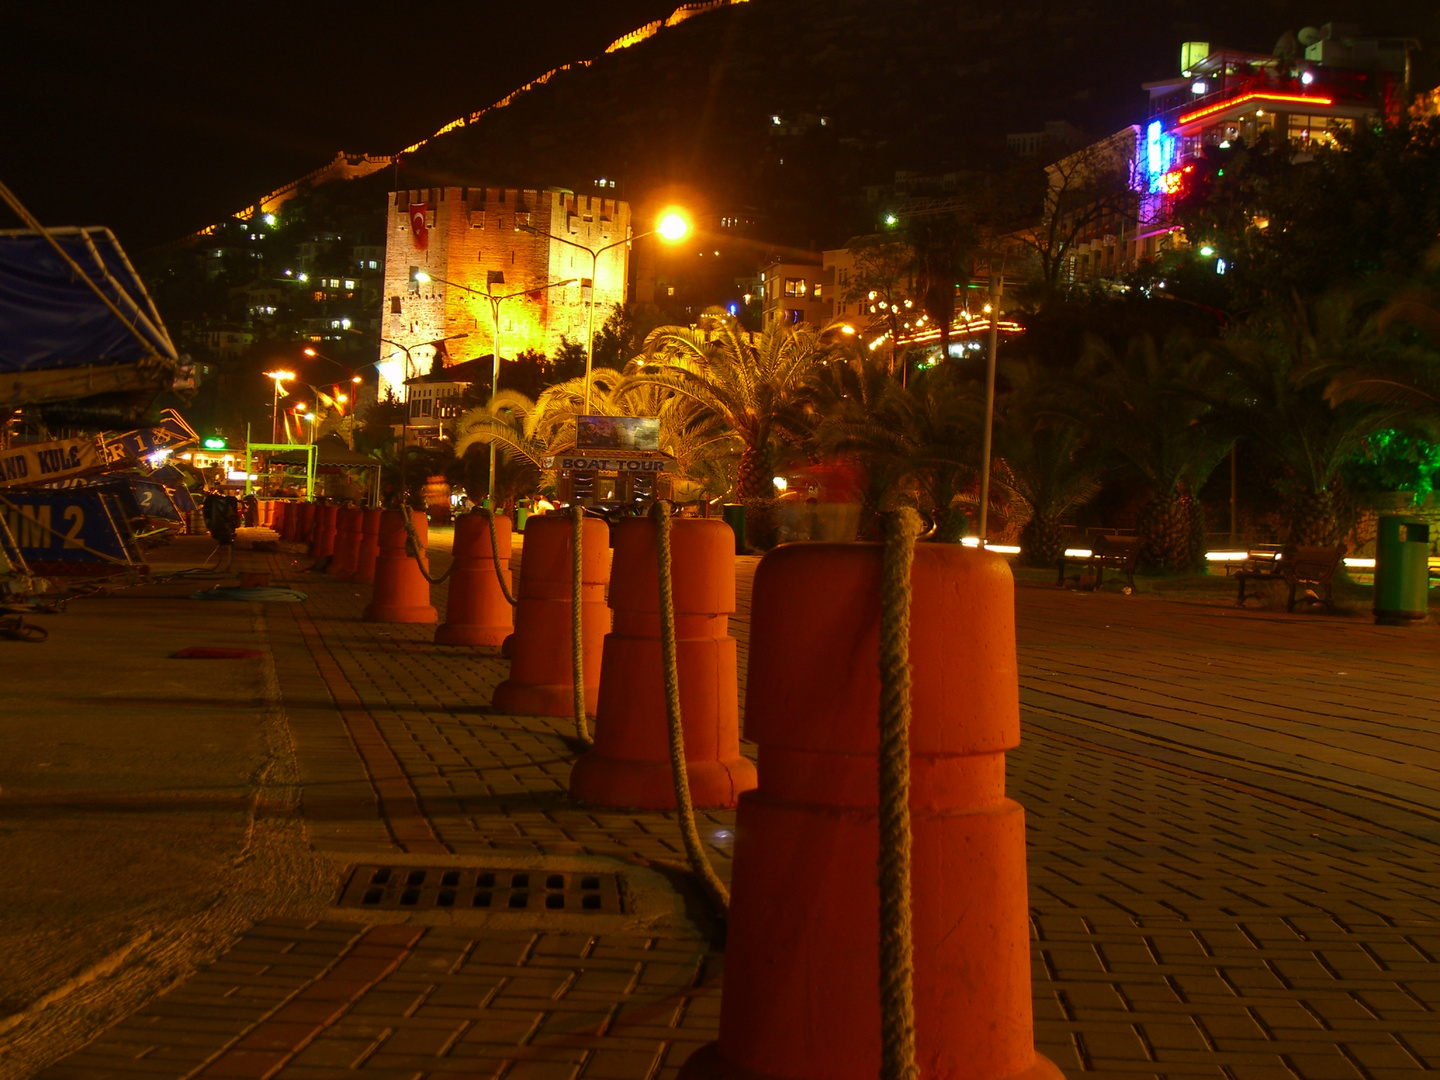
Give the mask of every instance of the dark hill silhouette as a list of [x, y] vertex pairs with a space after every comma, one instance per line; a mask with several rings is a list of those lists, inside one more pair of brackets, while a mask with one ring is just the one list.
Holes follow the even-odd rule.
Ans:
[[[470, 124], [433, 139], [404, 160], [401, 183], [550, 183], [587, 191], [598, 176], [616, 179], [632, 202], [676, 184], [696, 190], [715, 213], [750, 208], [773, 241], [803, 247], [833, 243], [870, 223], [861, 188], [889, 182], [898, 168], [921, 172], [983, 168], [1002, 154], [1005, 133], [1038, 130], [1046, 120], [1066, 120], [1096, 137], [1143, 118], [1145, 101], [1140, 82], [1176, 75], [1180, 42], [1195, 39], [1268, 53], [1283, 32], [1333, 19], [1357, 22], [1365, 33], [1404, 34], [1440, 47], [1440, 14], [1431, 6], [1388, 0], [1334, 3], [1324, 12], [1292, 0], [1215, 0], [1205, 5], [1167, 0], [1014, 0], [1004, 5], [956, 0], [753, 0], [689, 19], [632, 46], [563, 72]], [[1431, 54], [1420, 53], [1415, 86], [1433, 83]]]

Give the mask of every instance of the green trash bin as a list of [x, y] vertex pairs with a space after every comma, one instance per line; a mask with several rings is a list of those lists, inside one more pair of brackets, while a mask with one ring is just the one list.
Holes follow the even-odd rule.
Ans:
[[1427, 523], [1417, 517], [1389, 515], [1378, 518], [1373, 611], [1377, 624], [1403, 625], [1425, 620], [1427, 616], [1429, 575], [1429, 528]]
[[746, 522], [745, 507], [741, 504], [725, 504], [722, 510], [723, 519], [732, 529], [735, 535], [735, 551], [737, 555], [745, 554], [746, 549], [745, 541], [746, 537], [745, 526]]
[[527, 506], [517, 506], [515, 513], [515, 531], [520, 533], [524, 532], [527, 521], [532, 512]]

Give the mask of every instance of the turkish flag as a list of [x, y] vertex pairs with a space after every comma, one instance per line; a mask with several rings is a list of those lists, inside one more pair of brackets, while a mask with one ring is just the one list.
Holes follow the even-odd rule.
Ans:
[[409, 208], [410, 221], [416, 250], [423, 251], [428, 249], [428, 229], [426, 223], [428, 204], [424, 203], [410, 203]]

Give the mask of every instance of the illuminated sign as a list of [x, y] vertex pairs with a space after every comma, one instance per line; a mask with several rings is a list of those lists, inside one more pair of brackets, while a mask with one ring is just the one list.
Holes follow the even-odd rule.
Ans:
[[1177, 122], [1183, 126], [1251, 102], [1273, 102], [1322, 106], [1328, 106], [1334, 103], [1332, 98], [1306, 95], [1253, 91], [1182, 115]]
[[676, 462], [669, 458], [588, 457], [584, 456], [563, 455], [559, 459], [559, 468], [566, 471], [615, 473], [656, 473], [677, 471]]
[[226, 449], [226, 443], [224, 439], [216, 437], [212, 437], [204, 440], [204, 446], [208, 449]]
[[1148, 189], [1152, 194], [1166, 190], [1164, 186], [1165, 177], [1170, 171], [1174, 159], [1175, 141], [1174, 136], [1164, 132], [1161, 121], [1155, 120], [1148, 125], [1146, 135], [1146, 173], [1148, 181]]
[[592, 450], [657, 451], [659, 447], [660, 431], [660, 422], [658, 417], [582, 416], [577, 421], [577, 450]]

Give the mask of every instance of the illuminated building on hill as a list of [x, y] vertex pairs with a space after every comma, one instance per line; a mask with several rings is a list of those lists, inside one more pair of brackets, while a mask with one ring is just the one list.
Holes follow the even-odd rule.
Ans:
[[[1069, 249], [1065, 279], [1073, 281], [1116, 276], [1182, 241], [1173, 219], [1174, 200], [1183, 195], [1199, 158], [1211, 150], [1266, 144], [1291, 147], [1294, 160], [1302, 162], [1317, 148], [1334, 144], [1338, 137], [1365, 122], [1395, 123], [1410, 103], [1410, 58], [1419, 45], [1414, 39], [1362, 37], [1342, 24], [1329, 24], [1283, 37], [1273, 54], [1248, 53], [1191, 41], [1182, 45], [1179, 76], [1144, 85], [1150, 97], [1146, 120], [1049, 165], [1050, 212], [1085, 216], [1086, 227]], [[1124, 183], [1130, 194], [1124, 205], [1096, 177]], [[1099, 209], [1087, 197], [1096, 191], [1112, 204]], [[1067, 188], [1074, 197], [1065, 205]]]
[[[448, 341], [446, 353], [458, 360], [493, 352], [492, 312], [487, 290], [498, 296], [516, 294], [500, 306], [499, 352], [507, 358], [531, 349], [553, 357], [564, 338], [584, 345], [592, 259], [583, 251], [550, 237], [564, 237], [585, 248], [598, 249], [630, 235], [630, 207], [625, 201], [557, 189], [448, 187], [390, 192], [381, 321], [380, 396], [406, 400], [406, 380], [429, 372], [437, 354], [436, 342]], [[599, 256], [594, 297], [597, 329], [609, 309], [626, 300], [628, 245], [621, 243]]]

